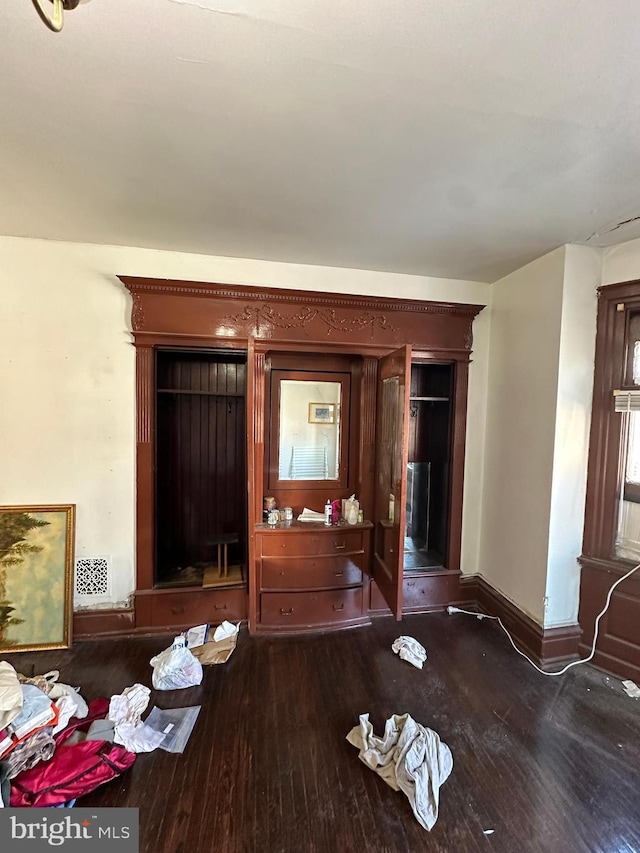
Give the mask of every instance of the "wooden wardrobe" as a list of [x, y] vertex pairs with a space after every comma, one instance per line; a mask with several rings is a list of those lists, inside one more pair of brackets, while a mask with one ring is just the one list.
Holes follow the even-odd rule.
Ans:
[[[137, 461], [136, 628], [182, 628], [204, 622], [248, 619], [250, 631], [278, 633], [325, 630], [366, 623], [372, 616], [439, 609], [459, 598], [460, 552], [468, 365], [471, 355], [473, 319], [483, 306], [366, 297], [180, 281], [120, 277], [133, 298], [132, 323], [136, 355]], [[321, 513], [327, 500], [340, 501], [355, 494], [361, 505], [363, 520], [331, 525], [296, 520], [304, 508]], [[293, 512], [293, 519], [269, 524], [263, 514], [266, 495]], [[222, 547], [232, 570], [217, 568]]]

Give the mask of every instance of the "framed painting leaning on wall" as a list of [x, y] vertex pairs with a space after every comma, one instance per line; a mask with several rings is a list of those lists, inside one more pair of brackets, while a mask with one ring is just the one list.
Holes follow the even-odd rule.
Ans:
[[72, 641], [72, 607], [75, 528], [75, 505], [54, 505], [50, 506], [28, 506], [0, 507], [0, 653], [20, 651], [69, 648]]

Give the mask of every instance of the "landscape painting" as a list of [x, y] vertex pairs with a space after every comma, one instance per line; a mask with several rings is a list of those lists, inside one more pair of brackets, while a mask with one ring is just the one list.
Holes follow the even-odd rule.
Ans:
[[73, 558], [75, 530], [75, 505], [57, 505], [53, 506], [28, 506], [0, 507], [0, 652], [70, 648], [72, 637]]

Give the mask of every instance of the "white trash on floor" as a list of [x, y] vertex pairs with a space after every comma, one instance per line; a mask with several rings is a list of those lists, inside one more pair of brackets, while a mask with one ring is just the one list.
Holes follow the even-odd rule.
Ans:
[[142, 713], [146, 710], [150, 696], [150, 689], [143, 685], [138, 683], [125, 689], [122, 694], [112, 696], [109, 705], [108, 720], [114, 723], [114, 741], [134, 753], [150, 752], [156, 749], [162, 742], [164, 735], [155, 731], [141, 721]]
[[400, 636], [392, 643], [392, 650], [402, 659], [410, 663], [417, 668], [422, 669], [424, 661], [427, 659], [427, 653], [423, 646], [416, 640], [409, 636]]
[[152, 683], [154, 688], [158, 690], [169, 690], [182, 689], [198, 685], [202, 682], [203, 672], [201, 663], [186, 646], [186, 638], [182, 635], [175, 637], [172, 646], [152, 658], [149, 662], [153, 668]]

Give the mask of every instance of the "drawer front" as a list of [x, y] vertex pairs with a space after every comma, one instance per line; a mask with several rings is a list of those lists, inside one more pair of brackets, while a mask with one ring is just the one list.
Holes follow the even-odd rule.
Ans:
[[330, 590], [318, 592], [261, 593], [261, 623], [266, 626], [272, 626], [298, 628], [311, 628], [343, 622], [362, 617], [362, 588], [340, 590]]
[[409, 574], [405, 574], [403, 584], [403, 610], [418, 610], [439, 608], [449, 604], [455, 597], [455, 592], [458, 582], [458, 573], [454, 575], [448, 574], [434, 574], [430, 576], [413, 577]]
[[247, 614], [247, 596], [243, 587], [224, 590], [178, 592], [164, 593], [153, 596], [151, 605], [152, 625], [156, 627], [175, 625], [180, 626], [191, 626], [207, 622], [217, 624], [226, 619], [231, 621], [245, 619]]
[[360, 554], [354, 557], [346, 556], [336, 556], [302, 557], [298, 559], [289, 559], [267, 558], [262, 560], [262, 570], [261, 585], [263, 589], [317, 589], [353, 586], [362, 583], [362, 572], [360, 566]]
[[329, 529], [325, 531], [285, 533], [276, 531], [261, 535], [261, 552], [263, 556], [273, 557], [278, 556], [304, 556], [325, 555], [347, 553], [361, 553], [364, 549], [363, 530], [349, 531], [343, 528]]

